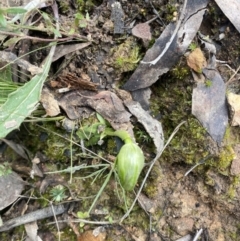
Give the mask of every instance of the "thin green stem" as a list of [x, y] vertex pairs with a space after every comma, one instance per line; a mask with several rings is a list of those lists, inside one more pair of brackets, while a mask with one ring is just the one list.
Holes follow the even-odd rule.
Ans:
[[133, 143], [133, 141], [129, 134], [126, 131], [122, 130], [112, 131], [112, 129], [108, 128], [103, 132], [106, 134], [106, 135], [119, 137], [125, 144], [129, 143]]
[[69, 182], [71, 185], [72, 181], [73, 171], [72, 172], [73, 162], [73, 157], [72, 146], [73, 142], [72, 144], [74, 130], [75, 128], [75, 123], [74, 123], [71, 134], [70, 141], [70, 167], [71, 169], [70, 174], [70, 178]]
[[105, 180], [99, 191], [96, 196], [90, 208], [89, 209], [88, 213], [90, 214], [96, 203], [103, 191], [109, 181], [112, 174], [114, 170], [114, 169], [113, 165]]

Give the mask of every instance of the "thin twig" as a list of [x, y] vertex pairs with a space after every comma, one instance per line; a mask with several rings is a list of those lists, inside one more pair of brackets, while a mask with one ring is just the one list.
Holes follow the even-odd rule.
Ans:
[[174, 31], [170, 39], [166, 44], [165, 47], [160, 55], [155, 59], [149, 62], [141, 61], [142, 64], [146, 64], [155, 65], [162, 57], [167, 51], [168, 50], [170, 45], [171, 45], [173, 41], [176, 36], [181, 24], [184, 19], [186, 6], [187, 4], [187, 0], [184, 0], [183, 6], [182, 9], [181, 14], [178, 21]]
[[213, 155], [211, 154], [209, 155], [208, 155], [204, 158], [201, 160], [187, 171], [184, 176], [186, 176], [194, 169], [198, 166], [206, 162], [209, 158], [213, 157]]
[[51, 207], [47, 207], [42, 209], [31, 212], [21, 216], [19, 216], [13, 219], [11, 219], [5, 222], [0, 228], [0, 232], [7, 231], [15, 227], [31, 222], [43, 219], [48, 218], [53, 216], [52, 208], [54, 209], [54, 211], [55, 215], [59, 215], [63, 213], [68, 209], [68, 205], [66, 204], [61, 204]]
[[50, 202], [51, 207], [53, 215], [57, 229], [58, 233], [58, 240], [60, 241], [61, 239], [60, 229], [59, 228], [58, 221], [56, 217], [55, 211], [53, 207], [52, 202]]
[[226, 83], [226, 85], [227, 85], [234, 81], [235, 80], [233, 80], [236, 75], [240, 69], [240, 65], [235, 72]]
[[[59, 20], [58, 7], [56, 3], [56, 1], [54, 1], [51, 7], [52, 7], [53, 12], [56, 23], [56, 30], [59, 31], [60, 27]], [[54, 218], [58, 232], [58, 241], [62, 240], [61, 239], [61, 235], [57, 219], [55, 213], [54, 209], [52, 205], [52, 201], [51, 204], [51, 206]], [[56, 46], [57, 45], [55, 45], [51, 47], [51, 52], [54, 47], [54, 52], [55, 52]], [[55, 33], [54, 37], [55, 41], [57, 39], [57, 35]], [[70, 141], [70, 145], [72, 145], [72, 142], [71, 142]], [[71, 140], [72, 141], [72, 138]]]
[[70, 174], [70, 178], [69, 182], [71, 185], [72, 181], [73, 175], [73, 169], [72, 171], [73, 165], [73, 152], [72, 148], [73, 142], [72, 144], [73, 136], [75, 127], [75, 123], [74, 121], [74, 125], [72, 129], [70, 140], [70, 165], [71, 169]]
[[149, 1], [151, 6], [153, 9], [154, 14], [156, 14], [160, 21], [163, 26], [165, 26], [164, 22], [163, 21], [158, 12], [152, 3], [152, 1]]
[[203, 231], [202, 227], [201, 229], [197, 231], [196, 235], [194, 237], [193, 241], [197, 241]]
[[[119, 222], [117, 220], [115, 221], [92, 221], [84, 219], [74, 219], [72, 220], [71, 221], [71, 222], [78, 223], [92, 224], [97, 225], [106, 225], [115, 223]], [[69, 222], [69, 220], [58, 220], [59, 223], [65, 222]], [[54, 224], [54, 222], [50, 222], [47, 224]]]
[[73, 35], [65, 38], [57, 39], [49, 39], [36, 37], [28, 36], [21, 34], [14, 33], [10, 32], [2, 31], [0, 29], [0, 34], [9, 36], [20, 37], [22, 41], [22, 39], [23, 39], [38, 40], [36, 41], [49, 42], [56, 41], [61, 42], [65, 41], [70, 40], [76, 37], [76, 38], [80, 38], [85, 40], [89, 40], [87, 38], [83, 36]]

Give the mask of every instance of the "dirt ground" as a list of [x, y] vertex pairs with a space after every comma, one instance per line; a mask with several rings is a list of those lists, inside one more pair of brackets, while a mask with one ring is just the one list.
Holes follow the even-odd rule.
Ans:
[[[192, 91], [195, 85], [190, 68], [187, 66], [186, 57], [182, 56], [176, 65], [166, 73], [160, 76], [158, 81], [151, 86], [149, 113], [162, 124], [166, 141], [180, 121], [186, 121], [156, 163], [130, 216], [121, 223], [111, 224], [111, 220], [118, 220], [126, 211], [125, 203], [129, 208], [135, 196], [135, 192], [125, 193], [125, 200], [122, 193], [117, 191], [116, 182], [113, 177], [93, 209], [89, 220], [97, 223], [81, 225], [70, 221], [59, 223], [62, 240], [89, 240], [182, 241], [235, 241], [240, 240], [240, 156], [239, 127], [228, 126], [220, 148], [211, 138], [206, 131], [191, 113]], [[129, 1], [121, 0], [122, 11], [117, 11], [115, 18], [111, 7], [115, 0], [91, 1], [72, 1], [57, 1], [60, 13], [60, 22], [63, 29], [69, 31], [75, 21], [74, 14], [81, 13], [78, 31], [81, 35], [93, 39], [91, 45], [59, 59], [53, 63], [49, 80], [46, 84], [59, 99], [59, 94], [55, 93], [56, 88], [70, 87], [71, 91], [81, 88], [85, 91], [110, 90], [121, 88], [132, 75], [146, 52], [160, 35], [166, 26], [180, 14], [182, 1], [166, 0], [147, 1], [137, 0]], [[44, 190], [57, 184], [64, 184], [74, 200], [73, 213], [88, 211], [92, 199], [84, 199], [96, 194], [103, 182], [104, 175], [93, 184], [85, 179], [76, 179], [81, 174], [73, 174], [73, 183], [68, 185], [66, 173], [32, 179], [27, 174], [32, 164], [15, 157], [6, 150], [2, 155], [2, 161], [11, 160], [13, 168], [29, 183], [22, 194], [27, 197], [32, 195], [35, 199], [29, 201], [30, 209], [35, 210], [48, 205], [44, 198], [49, 199], [49, 194], [39, 191], [45, 181]], [[218, 7], [214, 1], [209, 1], [199, 31], [216, 42], [216, 58], [228, 64], [218, 64], [218, 70], [226, 83], [233, 73], [229, 66], [236, 71], [240, 63], [239, 54], [239, 33]], [[70, 133], [54, 123], [48, 125], [41, 122], [38, 127], [35, 123], [24, 124], [13, 138], [34, 153], [39, 152], [43, 157], [41, 167], [45, 172], [53, 167], [59, 170], [69, 167], [69, 149], [65, 148], [67, 142], [59, 141], [59, 137], [53, 137], [41, 127], [61, 134], [70, 139]], [[131, 118], [136, 139], [144, 153], [148, 164], [154, 156], [154, 144], [142, 125], [137, 122], [136, 118]], [[144, 23], [156, 17], [155, 10], [160, 17], [149, 23], [152, 38], [143, 40], [132, 35], [131, 30], [133, 24]], [[38, 222], [39, 228], [38, 233], [42, 240], [57, 240], [57, 230], [55, 225], [49, 225], [50, 219]], [[28, 199], [24, 198], [12, 207], [1, 211], [3, 221], [19, 216]], [[0, 233], [0, 240], [24, 240], [25, 232], [22, 226]], [[117, 154], [112, 142], [108, 140], [103, 146], [90, 146], [91, 150], [99, 155], [108, 153], [110, 159]], [[96, 158], [82, 158], [79, 154], [82, 149], [73, 145], [74, 165], [78, 165], [82, 162], [89, 165], [95, 162], [102, 162]], [[39, 64], [47, 54], [46, 50], [30, 55], [30, 63]], [[234, 82], [227, 88], [238, 94], [240, 90], [237, 73]], [[83, 109], [80, 116], [90, 116], [81, 123], [87, 123], [91, 118], [90, 111]], [[69, 214], [60, 215], [58, 219], [63, 220], [74, 217], [69, 210]], [[98, 227], [102, 227], [101, 235], [93, 236], [91, 232]], [[30, 36], [46, 37], [44, 34], [30, 30]], [[140, 176], [139, 184], [143, 179], [147, 170], [147, 165]], [[77, 76], [84, 80], [78, 85], [73, 81]], [[40, 47], [41, 43], [30, 45], [31, 50]], [[193, 239], [199, 230], [203, 230], [198, 239]], [[120, 23], [119, 29], [114, 25], [113, 18]], [[203, 162], [186, 175], [193, 166], [202, 161]], [[220, 29], [226, 37], [219, 40]], [[75, 113], [68, 113], [63, 107], [62, 114], [75, 115]], [[63, 150], [60, 157], [58, 150], [59, 146]], [[200, 45], [197, 36], [193, 41]], [[51, 13], [50, 8], [45, 8], [46, 13]], [[121, 28], [123, 18], [124, 29]], [[25, 169], [17, 167], [16, 163]], [[86, 83], [89, 79], [92, 84]], [[104, 225], [102, 221], [109, 222]], [[71, 98], [66, 101], [72, 102]]]

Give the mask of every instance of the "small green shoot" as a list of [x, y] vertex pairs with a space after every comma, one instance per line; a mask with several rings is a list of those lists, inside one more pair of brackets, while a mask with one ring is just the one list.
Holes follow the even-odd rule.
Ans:
[[139, 128], [136, 132], [136, 138], [140, 140], [140, 141], [145, 143], [149, 143], [153, 140], [152, 139], [147, 132], [144, 131], [140, 129]]
[[90, 146], [98, 144], [100, 140], [104, 137], [104, 129], [108, 126], [109, 126], [102, 116], [101, 117], [98, 113], [96, 116], [98, 120], [99, 121], [88, 125], [86, 125], [82, 126], [76, 133], [77, 135], [80, 139], [85, 141], [85, 145], [88, 146]]
[[[80, 219], [86, 219], [90, 217], [89, 212], [83, 212], [79, 211], [78, 213], [77, 211], [77, 217]], [[85, 224], [83, 223], [85, 222], [80, 222], [79, 225], [81, 229]]]
[[198, 46], [195, 42], [193, 42], [189, 45], [188, 49], [192, 50], [191, 51], [195, 50]]
[[205, 86], [207, 87], [211, 87], [213, 83], [211, 80], [207, 79], [205, 81]]
[[50, 192], [50, 196], [51, 196], [53, 201], [58, 202], [60, 202], [64, 200], [67, 196], [65, 195], [66, 189], [65, 187], [61, 185], [57, 185], [56, 187], [52, 188]]
[[82, 13], [78, 13], [76, 14], [75, 15], [75, 25], [78, 27], [82, 28], [86, 28], [89, 20], [90, 18], [89, 19], [89, 15], [87, 12], [85, 18], [84, 15]]
[[83, 212], [79, 211], [78, 213], [77, 211], [77, 217], [81, 219], [89, 218], [89, 213], [87, 212]]

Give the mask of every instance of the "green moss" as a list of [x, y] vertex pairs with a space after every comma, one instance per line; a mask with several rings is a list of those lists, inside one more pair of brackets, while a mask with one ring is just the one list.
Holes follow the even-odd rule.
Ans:
[[[21, 127], [21, 136], [18, 137], [23, 141], [23, 143], [28, 149], [32, 154], [34, 154], [39, 151], [45, 154], [50, 161], [64, 162], [69, 160], [69, 156], [70, 142], [64, 138], [67, 138], [70, 140], [70, 133], [66, 133], [66, 130], [60, 127], [61, 123], [59, 122], [43, 122], [42, 125], [37, 125], [34, 123], [28, 123]], [[77, 148], [74, 146], [73, 151]], [[63, 136], [63, 138], [59, 136], [59, 135]]]
[[237, 238], [239, 238], [239, 234], [237, 232], [233, 233], [235, 232], [229, 232], [228, 236], [230, 237], [232, 241], [236, 241], [240, 239]]
[[108, 138], [107, 141], [107, 153], [112, 154], [110, 155], [115, 155], [113, 154], [117, 155], [117, 145], [114, 137], [110, 138]]
[[240, 131], [239, 127], [234, 127], [228, 126], [226, 129], [224, 137], [224, 144], [226, 145], [230, 145], [232, 146], [240, 143], [239, 137], [240, 135]]
[[240, 175], [236, 176], [235, 175], [232, 179], [231, 183], [229, 187], [228, 192], [227, 194], [230, 199], [234, 199], [236, 195], [236, 189], [239, 187], [240, 183]]
[[154, 183], [148, 180], [148, 181], [145, 185], [144, 190], [143, 190], [146, 195], [150, 198], [152, 198], [156, 197], [157, 193], [158, 190], [156, 185], [154, 185]]
[[76, 2], [79, 12], [83, 13], [84, 12], [92, 10], [94, 6], [95, 6], [94, 1], [90, 0], [77, 0]]
[[66, 2], [64, 1], [59, 1], [59, 3], [58, 1], [60, 10], [63, 14], [67, 14], [69, 11], [69, 5], [67, 1]]
[[215, 184], [215, 180], [209, 175], [207, 174], [209, 173], [206, 173], [204, 183], [205, 181], [205, 185], [206, 184], [209, 186], [213, 187]]
[[198, 47], [197, 43], [193, 42], [189, 45], [188, 49], [192, 51], [196, 49]]
[[206, 131], [194, 116], [191, 115], [192, 95], [192, 88], [187, 81], [186, 77], [181, 80], [177, 79], [175, 74], [171, 73], [164, 76], [160, 83], [153, 88], [153, 96], [151, 100], [151, 105], [152, 113], [156, 116], [160, 116], [166, 140], [170, 136], [177, 125], [186, 120], [186, 124], [182, 125], [178, 132], [172, 140], [167, 149], [163, 153], [162, 160], [168, 163], [177, 162], [184, 162], [190, 164], [194, 164], [204, 157], [209, 154], [204, 144], [205, 139], [207, 135]]
[[136, 42], [135, 42], [134, 38], [127, 38], [127, 40], [123, 43], [116, 47], [115, 47], [111, 50], [112, 54], [111, 59], [110, 61], [120, 74], [121, 73], [126, 72], [134, 70], [137, 66], [137, 65], [140, 60], [140, 54], [139, 56], [140, 49]]
[[235, 153], [231, 146], [225, 146], [220, 152], [219, 156], [219, 160], [217, 164], [217, 167], [220, 172], [221, 170], [221, 172], [226, 170], [230, 165], [232, 161], [235, 157]]
[[136, 138], [136, 142], [139, 143], [144, 143], [148, 144], [152, 143], [152, 139], [149, 135], [145, 130], [143, 126], [137, 127], [139, 126], [135, 126], [134, 129], [135, 136]]
[[182, 80], [183, 79], [190, 74], [190, 69], [186, 66], [178, 65], [172, 69], [170, 73], [172, 76], [174, 78]]
[[149, 198], [154, 199], [158, 193], [158, 187], [161, 182], [164, 175], [163, 176], [161, 168], [158, 164], [154, 165], [150, 174], [148, 180], [145, 185], [143, 191]]

